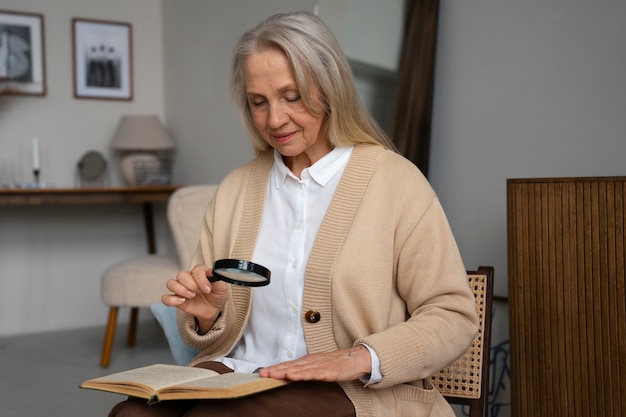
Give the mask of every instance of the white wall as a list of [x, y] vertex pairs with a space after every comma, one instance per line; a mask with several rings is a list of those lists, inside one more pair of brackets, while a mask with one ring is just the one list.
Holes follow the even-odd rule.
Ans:
[[[87, 150], [97, 150], [110, 157], [109, 143], [121, 115], [131, 113], [151, 113], [163, 116], [164, 111], [161, 9], [158, 2], [151, 0], [110, 0], [105, 2], [92, 0], [0, 0], [0, 9], [44, 14], [44, 19], [47, 95], [43, 97], [14, 96], [2, 99], [0, 110], [0, 159], [4, 162], [10, 161], [17, 182], [32, 181], [31, 166], [32, 160], [31, 145], [33, 137], [39, 137], [41, 149], [42, 180], [58, 186], [73, 186], [76, 163]], [[134, 48], [134, 100], [128, 101], [73, 99], [72, 46], [71, 21], [72, 17], [79, 17], [126, 22], [131, 23]], [[111, 170], [113, 184], [120, 184], [116, 168]]]
[[[0, 108], [0, 161], [10, 164], [17, 181], [31, 181], [31, 139], [36, 136], [40, 139], [42, 179], [57, 186], [73, 186], [76, 163], [86, 151], [95, 149], [110, 157], [109, 143], [120, 116], [127, 113], [149, 113], [163, 116], [164, 111], [161, 3], [153, 0], [0, 0], [0, 9], [44, 14], [47, 95], [43, 97], [14, 96], [4, 99]], [[102, 271], [109, 265], [122, 259], [144, 253], [146, 249], [140, 207], [120, 206], [103, 207], [59, 207], [0, 208], [0, 335], [105, 324], [107, 311], [100, 301], [99, 281]], [[134, 52], [134, 100], [129, 102], [73, 99], [71, 20], [78, 17], [127, 22], [132, 24]], [[167, 230], [158, 229], [160, 250], [166, 249], [168, 244]], [[113, 184], [121, 183], [113, 166], [111, 170]], [[163, 209], [156, 218], [163, 224]]]
[[532, 177], [607, 176], [626, 175], [626, 140], [624, 136], [626, 119], [626, 50], [623, 43], [626, 38], [626, 2], [619, 0], [588, 1], [584, 0], [556, 1], [535, 0], [515, 1], [490, 0], [452, 1], [443, 0], [441, 6], [437, 56], [430, 178], [444, 205], [468, 268], [483, 264], [496, 266], [496, 294], [507, 295], [506, 236], [506, 178]]

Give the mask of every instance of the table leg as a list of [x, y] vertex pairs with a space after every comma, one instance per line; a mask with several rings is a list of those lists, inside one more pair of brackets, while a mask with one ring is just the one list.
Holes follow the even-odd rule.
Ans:
[[143, 213], [145, 230], [146, 236], [147, 250], [149, 254], [156, 254], [156, 247], [155, 238], [153, 212], [152, 204], [146, 201], [143, 205]]

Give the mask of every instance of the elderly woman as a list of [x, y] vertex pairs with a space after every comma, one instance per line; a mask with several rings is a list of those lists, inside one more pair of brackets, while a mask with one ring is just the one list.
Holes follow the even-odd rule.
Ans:
[[[234, 170], [224, 179], [206, 212], [192, 268], [167, 281], [170, 293], [161, 298], [165, 304], [179, 308], [179, 325], [184, 342], [202, 351], [190, 364], [223, 372], [259, 372], [260, 376], [294, 381], [282, 387], [238, 399], [164, 402], [149, 406], [134, 397], [115, 406], [110, 416], [454, 416], [452, 409], [427, 379], [465, 351], [477, 329], [475, 304], [467, 282], [465, 268], [439, 200], [425, 178], [413, 164], [394, 152], [390, 142], [360, 104], [346, 58], [329, 29], [313, 14], [302, 12], [273, 15], [243, 35], [234, 51], [231, 86], [234, 101], [242, 113], [257, 155], [252, 161]], [[210, 280], [213, 261], [224, 258], [246, 259], [270, 268], [273, 277], [268, 287], [248, 288]]]

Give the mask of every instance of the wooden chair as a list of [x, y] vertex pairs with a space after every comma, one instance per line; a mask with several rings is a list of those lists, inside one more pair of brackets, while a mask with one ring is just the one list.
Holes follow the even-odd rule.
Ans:
[[176, 190], [169, 199], [167, 207], [168, 222], [177, 250], [177, 254], [160, 254], [146, 255], [120, 262], [111, 266], [103, 273], [101, 281], [101, 294], [104, 304], [110, 307], [100, 363], [102, 367], [108, 367], [113, 345], [119, 307], [130, 307], [131, 313], [126, 344], [130, 347], [135, 346], [135, 341], [139, 307], [149, 307], [160, 299], [167, 290], [165, 286], [167, 280], [174, 277], [181, 268], [187, 268], [191, 261], [192, 255], [199, 238], [201, 224], [205, 209], [217, 189], [217, 185], [196, 185], [182, 187]]
[[467, 271], [468, 279], [476, 300], [476, 305], [480, 320], [479, 329], [471, 345], [463, 355], [435, 375], [431, 377], [433, 383], [450, 403], [469, 406], [469, 417], [486, 417], [488, 413], [489, 387], [489, 373], [491, 342], [491, 325], [493, 294], [493, 279], [494, 271], [493, 267], [480, 266], [477, 271]]

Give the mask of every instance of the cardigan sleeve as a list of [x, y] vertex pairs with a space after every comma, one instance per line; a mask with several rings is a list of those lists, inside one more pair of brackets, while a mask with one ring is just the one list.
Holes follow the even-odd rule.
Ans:
[[440, 370], [463, 353], [470, 344], [477, 329], [478, 321], [474, 298], [469, 287], [465, 268], [441, 205], [435, 196], [425, 213], [407, 234], [398, 256], [396, 278], [398, 295], [404, 300], [409, 317], [406, 321], [397, 323], [384, 330], [357, 340], [356, 343], [366, 343], [376, 351], [381, 363], [382, 381], [369, 386], [373, 388], [383, 388], [397, 384], [426, 378]]

